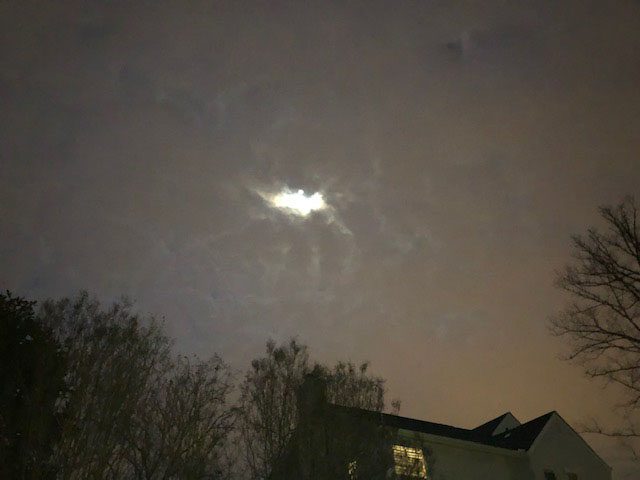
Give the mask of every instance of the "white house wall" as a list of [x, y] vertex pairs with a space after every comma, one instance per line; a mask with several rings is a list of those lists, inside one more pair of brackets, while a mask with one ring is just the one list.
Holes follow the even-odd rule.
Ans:
[[558, 415], [554, 413], [530, 450], [530, 460], [532, 468], [536, 475], [536, 479], [544, 480], [544, 469], [553, 470], [558, 480], [563, 480], [567, 479], [566, 472], [571, 472], [577, 474], [579, 480], [611, 480], [611, 470], [591, 449], [577, 433]]
[[427, 447], [426, 452], [429, 471], [429, 480], [534, 480], [535, 478], [532, 470], [530, 469], [528, 459], [524, 453], [516, 454], [510, 452], [503, 454], [492, 452], [487, 449], [475, 449], [473, 444], [468, 446], [437, 442], [426, 440], [425, 443]]

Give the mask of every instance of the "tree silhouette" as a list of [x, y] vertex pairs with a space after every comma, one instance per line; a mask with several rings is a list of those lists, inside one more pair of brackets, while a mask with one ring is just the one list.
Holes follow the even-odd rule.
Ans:
[[37, 320], [34, 310], [35, 303], [7, 293], [0, 295], [0, 477], [16, 479], [40, 479], [55, 478], [56, 469], [51, 460], [53, 448], [60, 436], [61, 409], [58, 401], [65, 392], [65, 355], [51, 330]]
[[606, 430], [594, 424], [590, 431], [629, 439], [640, 438], [636, 421], [640, 412], [640, 219], [634, 198], [628, 197], [618, 205], [601, 207], [599, 211], [606, 227], [603, 231], [593, 228], [588, 229], [586, 235], [573, 236], [573, 260], [558, 277], [558, 286], [570, 294], [571, 302], [566, 308], [551, 320], [551, 330], [557, 335], [567, 338], [571, 346], [570, 360], [581, 362], [590, 377], [603, 379], [622, 388], [627, 397], [624, 406], [626, 425], [620, 429]]
[[[378, 423], [376, 415], [385, 410], [385, 381], [369, 373], [367, 363], [357, 366], [349, 362], [339, 362], [332, 368], [317, 364], [311, 366], [307, 347], [292, 339], [288, 344], [278, 346], [272, 341], [268, 342], [265, 355], [253, 361], [241, 387], [239, 426], [242, 439], [241, 446], [246, 457], [247, 477], [254, 479], [352, 479], [357, 467], [361, 478], [384, 478], [391, 459], [391, 430]], [[393, 408], [397, 410], [400, 404], [394, 401]]]
[[142, 317], [133, 311], [130, 302], [120, 301], [106, 307], [83, 291], [77, 297], [44, 302], [39, 315], [57, 336], [64, 347], [67, 358], [66, 378], [69, 388], [63, 400], [65, 412], [61, 435], [55, 450], [55, 459], [62, 477], [68, 479], [84, 479], [88, 478], [156, 480], [191, 478], [221, 478], [222, 447], [230, 430], [233, 411], [227, 398], [232, 388], [229, 369], [218, 356], [203, 361], [173, 354], [171, 342], [156, 319]]

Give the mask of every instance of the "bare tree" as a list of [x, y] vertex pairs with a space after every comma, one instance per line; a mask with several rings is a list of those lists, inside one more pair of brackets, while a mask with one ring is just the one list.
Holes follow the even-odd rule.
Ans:
[[145, 480], [190, 478], [197, 479], [223, 478], [222, 448], [232, 425], [233, 411], [227, 399], [232, 387], [229, 369], [218, 356], [206, 361], [177, 356], [172, 351], [172, 343], [154, 318], [143, 318], [133, 312], [130, 303], [121, 300], [106, 308], [83, 292], [75, 298], [44, 302], [39, 316], [56, 332], [65, 351], [68, 369], [66, 377], [69, 393], [61, 402], [64, 408], [61, 438], [56, 448], [56, 462], [63, 479], [132, 479]]
[[287, 345], [278, 346], [272, 341], [267, 342], [266, 356], [253, 360], [241, 388], [239, 428], [249, 477], [253, 479], [264, 479], [269, 476], [274, 466], [284, 454], [289, 443], [297, 422], [296, 394], [305, 375], [309, 370], [307, 348], [292, 339]]
[[[368, 372], [369, 363], [365, 362], [357, 366], [350, 362], [339, 361], [332, 369], [320, 368], [327, 384], [327, 396], [330, 403], [349, 407], [353, 407], [380, 412], [385, 410], [385, 395], [386, 391], [385, 380], [381, 377], [372, 375]], [[401, 404], [397, 399], [392, 402], [392, 411], [398, 412]]]
[[228, 469], [224, 462], [223, 448], [233, 424], [233, 410], [227, 401], [232, 388], [230, 369], [217, 355], [207, 361], [191, 360], [187, 357], [180, 356], [173, 361], [170, 371], [163, 375], [158, 385], [150, 391], [131, 418], [131, 427], [126, 433], [124, 455], [133, 470], [134, 478], [142, 480], [189, 479], [220, 479], [226, 476]]
[[[300, 404], [299, 392], [307, 376], [311, 373], [323, 382], [323, 403], [333, 404], [379, 412], [385, 408], [385, 391], [384, 380], [369, 373], [367, 363], [357, 366], [349, 362], [339, 362], [332, 368], [316, 364], [311, 368], [307, 348], [292, 339], [287, 345], [277, 346], [271, 340], [267, 344], [266, 355], [253, 361], [241, 387], [241, 395], [239, 425], [249, 478], [258, 479], [287, 477], [291, 473], [283, 465], [287, 464], [292, 445], [296, 444], [299, 452], [310, 449], [300, 447], [308, 436], [303, 430], [314, 436], [313, 429], [308, 422], [300, 430], [302, 411], [308, 411], [309, 407]], [[332, 478], [340, 478], [335, 476], [337, 471], [347, 475], [347, 460], [358, 451], [357, 438], [360, 443], [360, 450], [372, 450], [372, 445], [378, 445], [376, 427], [372, 427], [371, 422], [352, 422], [346, 430], [344, 421], [336, 422], [333, 414], [330, 422], [326, 416], [319, 421], [324, 424], [325, 435], [330, 436], [333, 447], [331, 457], [315, 458], [317, 465], [323, 464], [323, 473]], [[281, 470], [276, 476], [272, 474], [277, 467]], [[396, 401], [393, 406], [396, 411], [400, 406]], [[366, 430], [367, 435], [355, 435]], [[304, 454], [312, 464], [310, 455]], [[365, 467], [361, 461], [361, 471]]]
[[61, 440], [57, 448], [57, 459], [64, 478], [122, 478], [128, 469], [124, 457], [123, 438], [130, 426], [130, 419], [150, 389], [156, 385], [161, 377], [170, 352], [170, 342], [154, 319], [143, 319], [131, 312], [131, 305], [125, 302], [117, 302], [106, 308], [83, 291], [76, 298], [43, 302], [40, 315], [57, 333], [66, 352], [68, 368], [66, 377], [69, 393], [64, 402], [65, 411]]
[[635, 200], [630, 197], [614, 207], [606, 206], [598, 209], [606, 227], [604, 231], [591, 227], [585, 235], [573, 236], [573, 262], [560, 274], [557, 282], [558, 286], [570, 294], [572, 301], [563, 311], [551, 320], [551, 330], [557, 335], [566, 337], [572, 346], [568, 358], [582, 363], [588, 376], [603, 379], [622, 388], [626, 395], [626, 400], [623, 405], [627, 421], [623, 429], [605, 430], [594, 424], [593, 431], [623, 438], [640, 438], [640, 433], [634, 420], [640, 412], [640, 220]]

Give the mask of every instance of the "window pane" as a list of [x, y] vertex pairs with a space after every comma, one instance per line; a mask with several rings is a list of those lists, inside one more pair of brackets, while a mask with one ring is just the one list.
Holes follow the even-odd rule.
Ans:
[[424, 455], [422, 450], [423, 449], [399, 445], [393, 445], [393, 451], [396, 475], [418, 478], [427, 478], [427, 470]]

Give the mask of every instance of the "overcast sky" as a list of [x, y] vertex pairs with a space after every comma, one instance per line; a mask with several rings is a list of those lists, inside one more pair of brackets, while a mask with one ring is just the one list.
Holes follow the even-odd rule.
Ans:
[[[640, 2], [629, 0], [593, 1], [300, 1], [296, 2], [138, 1], [38, 2], [4, 0], [0, 10], [0, 286], [33, 298], [68, 295], [85, 288], [107, 301], [126, 293], [142, 311], [164, 317], [181, 350], [206, 355], [217, 351], [238, 370], [263, 349], [265, 340], [298, 336], [319, 360], [371, 360], [373, 370], [387, 378], [391, 396], [402, 399], [404, 415], [471, 428], [510, 409], [522, 421], [556, 409], [572, 424], [610, 410], [613, 397], [581, 376], [579, 368], [561, 363], [562, 343], [548, 335], [545, 322], [565, 301], [553, 286], [554, 274], [569, 258], [569, 235], [598, 222], [597, 205], [619, 202], [625, 194], [640, 194]], [[275, 208], [266, 199], [286, 187], [321, 193], [329, 208], [303, 218]], [[615, 449], [594, 443], [610, 464], [619, 465]]]

